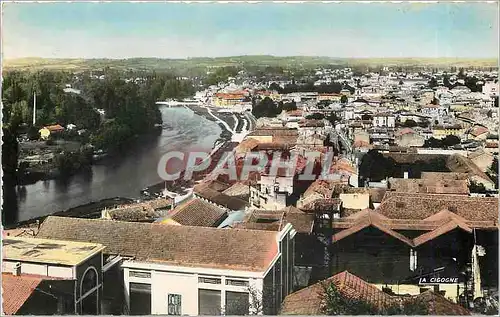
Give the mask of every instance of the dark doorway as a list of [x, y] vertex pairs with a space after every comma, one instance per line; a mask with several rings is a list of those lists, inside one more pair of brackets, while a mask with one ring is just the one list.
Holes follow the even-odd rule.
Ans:
[[134, 283], [130, 283], [130, 315], [151, 315], [151, 284]]
[[82, 315], [96, 315], [98, 314], [98, 310], [97, 299], [98, 294], [97, 290], [91, 294], [86, 297], [82, 300]]

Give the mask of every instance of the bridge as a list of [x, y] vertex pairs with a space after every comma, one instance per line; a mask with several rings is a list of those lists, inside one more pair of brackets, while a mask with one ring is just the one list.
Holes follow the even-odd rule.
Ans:
[[169, 107], [174, 107], [193, 106], [199, 106], [203, 104], [200, 101], [194, 100], [176, 101], [178, 100], [167, 100], [165, 101], [157, 101], [156, 104], [159, 105], [165, 105]]

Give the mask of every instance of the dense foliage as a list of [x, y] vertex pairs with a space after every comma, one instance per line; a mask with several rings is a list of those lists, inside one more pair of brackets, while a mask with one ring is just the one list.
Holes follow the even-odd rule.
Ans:
[[452, 147], [452, 146], [460, 144], [460, 138], [456, 136], [452, 135], [448, 135], [443, 139], [437, 139], [433, 137], [430, 138], [426, 140], [423, 146], [423, 147], [428, 148], [445, 148]]
[[[156, 123], [161, 123], [161, 115], [155, 102], [160, 99], [188, 97], [194, 93], [194, 87], [190, 81], [182, 80], [168, 74], [164, 74], [137, 72], [120, 72], [107, 69], [99, 72], [84, 72], [75, 75], [69, 72], [57, 71], [22, 72], [16, 71], [5, 73], [3, 89], [4, 114], [3, 123], [18, 126], [23, 123], [31, 125], [33, 113], [33, 94], [36, 93], [36, 128], [51, 124], [60, 124], [64, 126], [71, 123], [76, 125], [78, 129], [86, 129], [90, 131], [91, 140], [97, 140], [97, 147], [107, 149], [113, 148], [124, 144], [129, 137], [151, 131]], [[64, 92], [66, 85], [78, 89], [82, 93]], [[104, 110], [105, 116], [98, 114], [98, 109]], [[31, 127], [31, 137], [34, 131]]]
[[279, 114], [280, 114], [282, 110], [279, 104], [275, 103], [271, 98], [267, 97], [263, 98], [265, 99], [259, 100], [253, 100], [253, 104], [252, 113], [256, 118], [265, 117], [275, 117]]

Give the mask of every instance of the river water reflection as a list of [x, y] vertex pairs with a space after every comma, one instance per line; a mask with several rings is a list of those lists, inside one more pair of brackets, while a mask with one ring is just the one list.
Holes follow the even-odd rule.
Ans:
[[76, 175], [67, 181], [56, 180], [40, 181], [35, 184], [19, 187], [17, 191], [17, 208], [18, 212], [17, 221], [21, 221], [74, 207], [89, 202], [117, 196], [134, 198], [139, 196], [139, 192], [143, 188], [161, 181], [157, 173], [157, 167], [160, 157], [168, 151], [177, 150], [186, 151], [190, 148], [203, 149], [210, 149], [221, 133], [221, 128], [215, 123], [197, 115], [192, 111], [183, 107], [175, 108], [160, 107], [163, 120], [163, 129], [161, 135], [133, 141], [125, 154], [118, 158], [105, 159], [92, 167], [91, 171]]

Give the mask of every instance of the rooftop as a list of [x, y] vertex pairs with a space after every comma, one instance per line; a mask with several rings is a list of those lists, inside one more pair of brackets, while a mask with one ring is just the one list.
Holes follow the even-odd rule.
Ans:
[[324, 287], [328, 286], [332, 282], [341, 294], [347, 298], [364, 300], [378, 307], [397, 301], [395, 296], [388, 295], [360, 278], [346, 271], [344, 271], [333, 276], [323, 281], [317, 283], [295, 292], [286, 296], [281, 309], [280, 314], [285, 315], [322, 315], [322, 303], [324, 291]]
[[154, 223], [139, 223], [49, 216], [42, 224], [38, 236], [44, 238], [60, 239], [87, 242], [97, 242], [106, 246], [106, 254], [111, 254], [132, 257], [137, 261], [157, 263], [163, 263], [167, 265], [239, 270], [261, 272], [265, 271], [278, 253], [277, 232], [255, 230], [223, 229], [201, 227], [165, 225]]
[[[3, 259], [19, 261], [56, 264], [74, 266], [79, 264], [95, 254], [101, 251], [106, 247], [97, 243], [89, 243], [92, 241], [79, 242], [54, 240], [50, 239], [31, 238], [22, 237], [9, 237], [2, 240]], [[62, 219], [70, 219], [63, 217], [55, 217]], [[72, 231], [75, 228], [67, 228]]]
[[447, 179], [437, 180], [425, 178], [423, 179], [411, 179], [393, 178], [389, 178], [389, 189], [397, 192], [420, 193], [449, 194], [458, 194], [469, 195], [468, 180], [459, 180]]
[[[181, 225], [192, 226], [213, 227], [219, 225], [227, 216], [227, 212], [213, 204], [198, 198], [195, 198], [176, 207], [167, 218], [172, 220]], [[163, 223], [165, 222], [161, 221], [159, 222]]]
[[34, 291], [37, 286], [43, 281], [44, 277], [35, 275], [28, 275], [16, 276], [11, 274], [2, 273], [2, 313], [8, 315], [15, 315]]
[[375, 211], [389, 218], [396, 219], [424, 219], [441, 211], [446, 208], [456, 214], [467, 220], [474, 221], [489, 221], [498, 222], [498, 198], [471, 197], [462, 195], [440, 194], [406, 193], [402, 193], [387, 191], [381, 204]]

